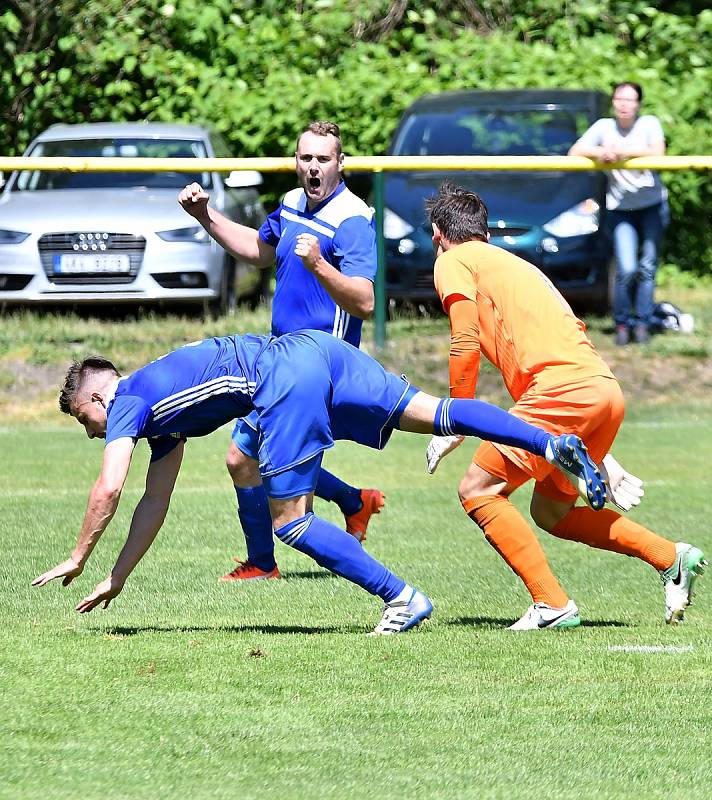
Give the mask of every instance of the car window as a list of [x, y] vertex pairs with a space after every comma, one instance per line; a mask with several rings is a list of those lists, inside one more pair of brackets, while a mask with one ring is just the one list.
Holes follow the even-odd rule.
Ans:
[[[206, 186], [209, 180], [208, 173], [148, 172], [111, 172], [79, 173], [36, 171], [21, 171], [14, 183], [12, 191], [34, 191], [64, 189], [148, 188], [153, 189], [179, 189], [188, 183], [196, 181]], [[138, 157], [159, 158], [175, 157], [192, 158], [207, 156], [205, 144], [199, 140], [133, 138], [103, 138], [49, 141], [38, 143], [28, 155], [32, 156], [65, 157], [118, 157], [123, 158]]]
[[215, 157], [222, 158], [227, 158], [231, 157], [230, 149], [222, 135], [214, 131], [210, 131], [210, 137]]
[[393, 152], [397, 155], [563, 155], [590, 124], [587, 114], [582, 111], [563, 109], [461, 109], [446, 112], [413, 114], [406, 120], [394, 143]]

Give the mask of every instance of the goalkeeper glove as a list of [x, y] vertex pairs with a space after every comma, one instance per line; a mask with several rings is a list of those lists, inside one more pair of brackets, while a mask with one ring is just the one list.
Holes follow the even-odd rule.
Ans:
[[427, 470], [431, 475], [435, 472], [441, 460], [460, 445], [464, 440], [465, 436], [455, 435], [448, 435], [444, 436], [433, 436], [428, 445], [426, 451]]
[[644, 494], [643, 481], [629, 473], [617, 462], [609, 452], [604, 458], [600, 466], [602, 474], [608, 486], [607, 501], [613, 503], [623, 511], [628, 511], [633, 507], [639, 505]]

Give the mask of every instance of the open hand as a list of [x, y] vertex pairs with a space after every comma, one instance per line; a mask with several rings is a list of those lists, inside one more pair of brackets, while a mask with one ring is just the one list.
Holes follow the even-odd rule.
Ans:
[[70, 556], [70, 558], [35, 578], [30, 585], [37, 586], [43, 586], [54, 579], [63, 578], [62, 585], [67, 586], [76, 577], [82, 573], [84, 567], [77, 564]]
[[124, 584], [111, 575], [109, 577], [97, 585], [94, 591], [83, 599], [74, 609], [81, 613], [86, 613], [92, 610], [98, 605], [103, 603], [103, 608], [107, 608], [112, 599], [116, 597], [122, 590]]

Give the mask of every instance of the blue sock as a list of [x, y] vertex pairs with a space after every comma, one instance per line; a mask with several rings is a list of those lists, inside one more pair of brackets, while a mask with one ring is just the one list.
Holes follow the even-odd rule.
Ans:
[[482, 401], [469, 399], [443, 399], [438, 406], [435, 416], [434, 427], [436, 435], [473, 435], [485, 440], [521, 448], [540, 456], [544, 456], [547, 444], [551, 438], [551, 434], [522, 420], [498, 407]]
[[238, 514], [245, 536], [247, 551], [247, 560], [264, 571], [270, 571], [275, 568], [276, 564], [274, 557], [274, 544], [272, 534], [272, 523], [267, 496], [262, 485], [251, 488], [243, 488], [235, 487], [238, 504]]
[[345, 516], [349, 516], [359, 511], [362, 505], [361, 494], [360, 489], [350, 486], [331, 473], [322, 468], [319, 473], [317, 484], [315, 490], [315, 495], [330, 502], [335, 502]]
[[391, 602], [400, 594], [406, 584], [366, 552], [354, 537], [330, 523], [309, 512], [304, 516], [291, 522], [275, 531], [275, 535], [283, 542], [313, 558], [319, 565], [344, 578], [360, 586], [370, 593], [383, 599], [386, 603]]

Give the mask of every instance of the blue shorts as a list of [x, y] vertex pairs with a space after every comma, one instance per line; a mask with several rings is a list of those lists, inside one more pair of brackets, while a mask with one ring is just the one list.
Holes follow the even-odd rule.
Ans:
[[256, 411], [253, 410], [248, 416], [237, 420], [232, 433], [232, 440], [241, 452], [254, 460], [258, 460], [259, 450], [258, 416]]
[[[285, 499], [314, 491], [323, 452], [341, 438], [378, 449], [385, 446], [404, 408], [417, 391], [405, 379], [388, 372], [378, 362], [359, 350], [327, 333], [310, 330], [287, 334], [274, 340], [260, 355], [255, 365], [257, 385], [253, 398], [257, 419], [259, 468], [269, 496]], [[250, 448], [249, 420], [242, 428], [237, 446], [244, 452], [242, 444]]]
[[[296, 466], [283, 472], [268, 476], [262, 476], [264, 488], [268, 496], [280, 499], [284, 499], [308, 494], [312, 492], [316, 486], [323, 457], [323, 452]], [[238, 420], [233, 431], [232, 440], [241, 452], [256, 461], [259, 457], [259, 444], [258, 415], [254, 410], [249, 416]]]

